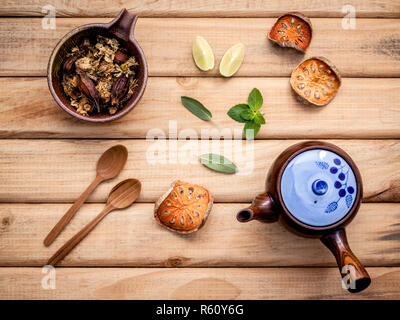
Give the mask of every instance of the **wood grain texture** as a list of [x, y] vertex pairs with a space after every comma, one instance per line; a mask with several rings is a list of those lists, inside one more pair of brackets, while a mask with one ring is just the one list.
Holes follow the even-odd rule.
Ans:
[[223, 269], [195, 268], [181, 269], [137, 268], [133, 269], [125, 268], [56, 268], [56, 290], [46, 290], [42, 288], [41, 283], [46, 274], [42, 273], [42, 268], [0, 268], [0, 288], [3, 299], [163, 299], [201, 299], [205, 300], [232, 299], [400, 299], [400, 294], [398, 289], [400, 281], [400, 268], [371, 268], [370, 271], [373, 282], [367, 290], [357, 294], [350, 294], [341, 287], [341, 280], [337, 273], [336, 268], [269, 268], [235, 268]]
[[[293, 50], [276, 46], [267, 40], [266, 34], [276, 20], [271, 18], [229, 18], [225, 19], [207, 18], [140, 18], [136, 25], [135, 36], [144, 50], [151, 76], [209, 76], [218, 74], [218, 66], [211, 72], [202, 72], [194, 65], [191, 53], [192, 42], [196, 35], [201, 35], [207, 39], [213, 49], [217, 66], [225, 51], [234, 44], [241, 41], [246, 45], [245, 59], [240, 69], [235, 76], [289, 76], [291, 72], [304, 58], [312, 56], [325, 56], [331, 60], [345, 77], [400, 77], [399, 57], [400, 19], [358, 19], [355, 30], [343, 30], [340, 19], [311, 19], [315, 32], [310, 46], [305, 56]], [[73, 28], [84, 24], [96, 22], [109, 22], [109, 18], [76, 18], [70, 19], [58, 18], [56, 29], [43, 29], [41, 19], [33, 18], [2, 18], [0, 22], [0, 54], [1, 76], [45, 76], [49, 55], [59, 39]]]
[[[294, 266], [335, 266], [335, 259], [318, 239], [305, 238], [294, 235], [278, 223], [267, 225], [255, 221], [244, 224], [238, 223], [235, 217], [236, 213], [248, 204], [237, 204], [215, 204], [207, 222], [202, 229], [190, 235], [179, 235], [160, 226], [153, 217], [154, 204], [136, 204], [125, 210], [111, 213], [61, 262], [59, 266], [122, 266], [197, 267]], [[47, 261], [64, 243], [102, 210], [103, 204], [89, 204], [84, 206], [63, 232], [50, 247], [45, 247], [42, 242], [44, 237], [68, 206], [68, 204], [8, 204], [0, 204], [0, 266], [43, 266]], [[347, 229], [349, 244], [362, 263], [366, 265], [369, 272], [370, 266], [400, 266], [399, 248], [400, 238], [400, 228], [398, 223], [400, 216], [400, 204], [369, 204], [362, 204], [359, 213]]]
[[43, 16], [42, 7], [50, 4], [55, 7], [58, 17], [71, 17], [102, 16], [113, 17], [124, 7], [130, 11], [141, 16], [160, 17], [234, 17], [274, 17], [289, 11], [300, 11], [311, 17], [341, 17], [345, 16], [341, 9], [346, 5], [351, 5], [355, 8], [357, 17], [400, 17], [400, 5], [398, 1], [390, 0], [341, 0], [337, 1], [321, 0], [317, 2], [306, 0], [297, 1], [285, 0], [275, 1], [261, 0], [240, 1], [222, 0], [199, 0], [195, 1], [189, 0], [133, 1], [126, 0], [118, 1], [96, 1], [84, 0], [72, 4], [61, 0], [46, 1], [42, 0], [30, 1], [24, 4], [16, 0], [9, 0], [0, 9], [0, 15], [7, 16]]
[[[259, 140], [253, 143], [246, 143], [240, 140], [235, 141], [205, 140], [198, 141], [156, 140], [124, 140], [120, 141], [110, 140], [0, 140], [0, 202], [71, 202], [75, 200], [90, 181], [94, 178], [97, 159], [106, 149], [116, 144], [121, 144], [127, 147], [129, 156], [125, 167], [118, 177], [119, 181], [129, 178], [138, 178], [142, 183], [142, 192], [138, 202], [153, 202], [165, 192], [173, 181], [178, 179], [205, 186], [213, 193], [216, 202], [250, 202], [256, 194], [264, 191], [265, 177], [272, 163], [283, 150], [300, 141], [286, 140]], [[400, 145], [397, 140], [328, 140], [348, 152], [359, 168], [363, 179], [364, 189], [364, 201], [372, 202], [387, 201], [400, 201]], [[240, 172], [234, 175], [219, 174], [199, 164], [199, 154], [211, 152], [223, 155], [232, 160], [238, 167]], [[88, 199], [89, 202], [104, 202], [110, 190], [117, 180], [114, 179], [101, 184]]]
[[[247, 101], [248, 94], [255, 87], [259, 88], [263, 94], [264, 104], [261, 111], [265, 113], [267, 124], [263, 125], [257, 137], [262, 139], [313, 138], [400, 138], [400, 79], [385, 79], [371, 78], [365, 79], [345, 78], [338, 94], [328, 106], [321, 108], [306, 106], [297, 101], [292, 92], [288, 78], [234, 78], [227, 80], [220, 78], [177, 78], [151, 77], [149, 81], [144, 95], [138, 106], [129, 114], [120, 120], [100, 125], [78, 121], [64, 112], [55, 102], [49, 92], [45, 78], [0, 78], [0, 137], [7, 138], [145, 138], [148, 131], [156, 127], [161, 129], [169, 136], [169, 121], [177, 121], [178, 130], [194, 129], [199, 135], [202, 129], [218, 127], [232, 129], [240, 125], [228, 117], [227, 112], [231, 106]], [[180, 100], [182, 95], [198, 98], [213, 113], [213, 123], [206, 123], [185, 110]]]

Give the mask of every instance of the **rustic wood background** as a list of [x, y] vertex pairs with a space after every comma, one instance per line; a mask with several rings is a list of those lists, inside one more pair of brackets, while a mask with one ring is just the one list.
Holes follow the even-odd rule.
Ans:
[[[290, 1], [167, 0], [153, 1], [76, 1], [48, 0], [24, 1], [8, 0], [0, 4], [0, 240], [0, 299], [248, 299], [400, 299], [400, 0]], [[275, 157], [288, 146], [302, 139], [321, 139], [334, 142], [348, 152], [359, 166], [365, 186], [363, 203], [358, 215], [348, 229], [348, 237], [353, 249], [367, 267], [373, 280], [372, 285], [362, 293], [352, 295], [343, 290], [333, 256], [316, 240], [300, 238], [288, 232], [278, 224], [268, 225], [258, 223], [240, 224], [235, 221], [235, 212], [249, 203], [256, 193], [263, 190], [265, 175]], [[60, 37], [75, 27], [86, 23], [110, 21], [123, 7], [140, 16], [134, 33], [147, 57], [150, 77], [143, 99], [131, 113], [121, 120], [102, 125], [79, 122], [63, 112], [52, 99], [46, 84], [46, 66], [51, 51]], [[217, 123], [220, 128], [237, 126], [226, 114], [229, 107], [246, 99], [252, 87], [258, 87], [263, 95], [267, 124], [262, 127], [255, 143], [255, 164], [253, 174], [228, 176], [212, 172], [198, 164], [154, 166], [146, 162], [146, 151], [151, 142], [144, 140], [148, 131], [156, 127], [168, 132], [168, 120], [177, 120], [179, 130], [210, 128]], [[188, 236], [173, 234], [157, 225], [152, 217], [153, 203], [176, 178], [205, 185], [215, 194], [216, 203], [207, 223], [201, 231]], [[41, 285], [42, 266], [53, 253], [100, 210], [111, 187], [126, 176], [142, 180], [143, 190], [138, 203], [126, 210], [110, 214], [57, 268], [56, 290], [44, 290]], [[328, 107], [313, 109], [299, 104], [291, 94], [288, 78], [293, 67], [306, 57], [322, 54], [334, 62], [345, 78], [338, 95]], [[117, 143], [123, 143], [130, 150], [127, 165], [119, 177], [100, 186], [52, 246], [46, 248], [41, 244], [46, 234], [95, 175], [96, 160], [103, 151]], [[314, 28], [313, 40], [306, 56], [274, 46], [265, 37], [278, 15], [296, 9], [311, 17]], [[217, 68], [206, 74], [196, 69], [191, 56], [192, 41], [197, 34], [204, 36], [213, 47], [217, 67], [225, 50], [240, 40], [246, 45], [246, 56], [240, 71], [231, 80], [217, 77]], [[214, 112], [214, 124], [205, 123], [184, 110], [180, 102], [180, 95], [197, 97]], [[56, 30], [42, 30], [42, 7], [48, 4], [57, 8]], [[357, 11], [356, 30], [343, 30], [341, 24], [344, 4], [353, 5]]]

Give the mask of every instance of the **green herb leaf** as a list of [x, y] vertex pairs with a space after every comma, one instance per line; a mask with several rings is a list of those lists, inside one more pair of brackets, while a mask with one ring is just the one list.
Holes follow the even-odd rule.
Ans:
[[255, 117], [255, 113], [249, 108], [246, 110], [245, 110], [241, 113], [241, 117], [245, 119], [247, 121], [251, 121]]
[[241, 123], [247, 122], [245, 121], [247, 120], [241, 117], [241, 113], [246, 110], [249, 110], [249, 106], [245, 104], [240, 104], [236, 105], [229, 110], [227, 114], [234, 120]]
[[261, 94], [259, 90], [256, 88], [254, 88], [250, 93], [248, 97], [248, 104], [250, 108], [254, 111], [256, 111], [260, 109], [263, 103], [263, 99]]
[[212, 170], [219, 172], [232, 174], [237, 172], [237, 168], [235, 164], [234, 164], [228, 159], [223, 156], [215, 154], [209, 153], [208, 154], [204, 154], [200, 156], [200, 162], [205, 166]]
[[247, 141], [248, 140], [253, 140], [259, 131], [261, 126], [260, 124], [257, 124], [252, 121], [250, 122], [246, 122], [245, 126], [244, 127], [244, 133]]
[[254, 123], [258, 124], [262, 125], [260, 124], [265, 124], [266, 122], [263, 116], [260, 112], [257, 112], [254, 118]]
[[245, 123], [244, 130], [244, 134], [247, 140], [253, 140], [259, 131], [261, 127], [261, 125], [266, 123], [266, 122], [262, 114], [258, 111], [261, 107], [263, 103], [263, 98], [260, 92], [256, 87], [250, 93], [248, 97], [248, 105], [244, 104], [239, 104], [233, 107], [228, 111], [228, 115], [233, 119], [241, 123]]
[[212, 115], [210, 111], [206, 108], [203, 105], [203, 104], [196, 100], [192, 98], [184, 96], [181, 96], [181, 100], [184, 106], [197, 117], [205, 121], [208, 121], [212, 119]]

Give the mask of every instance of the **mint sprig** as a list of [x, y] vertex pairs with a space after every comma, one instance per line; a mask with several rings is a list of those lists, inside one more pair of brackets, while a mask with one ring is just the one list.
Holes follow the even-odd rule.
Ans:
[[259, 110], [263, 103], [263, 98], [260, 92], [256, 87], [250, 93], [248, 97], [248, 104], [240, 104], [236, 105], [229, 110], [227, 114], [234, 120], [241, 123], [245, 123], [244, 130], [244, 134], [247, 140], [253, 140], [259, 131], [261, 127], [261, 125], [266, 123], [265, 119]]

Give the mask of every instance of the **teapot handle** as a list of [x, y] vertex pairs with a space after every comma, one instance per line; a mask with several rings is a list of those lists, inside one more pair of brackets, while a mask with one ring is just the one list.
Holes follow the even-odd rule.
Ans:
[[278, 213], [275, 208], [273, 199], [268, 193], [264, 192], [256, 196], [251, 205], [247, 208], [242, 210], [237, 213], [237, 220], [240, 222], [246, 222], [250, 221], [254, 219], [269, 223], [278, 221]]
[[369, 274], [351, 250], [348, 243], [346, 233], [344, 229], [340, 228], [322, 236], [320, 240], [333, 254], [335, 256], [342, 278], [343, 284], [349, 292], [356, 293], [354, 292], [359, 292], [365, 289], [370, 285], [371, 281]]
[[107, 27], [110, 32], [116, 35], [125, 41], [129, 40], [131, 36], [133, 37], [134, 30], [136, 22], [139, 16], [130, 14], [126, 9], [122, 9], [116, 18], [109, 23], [108, 23]]

